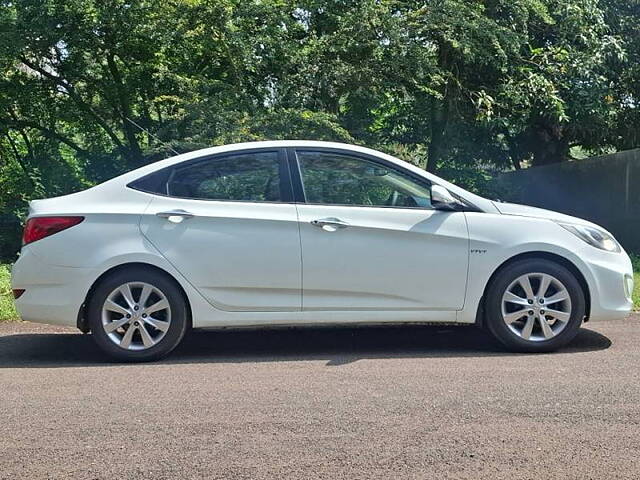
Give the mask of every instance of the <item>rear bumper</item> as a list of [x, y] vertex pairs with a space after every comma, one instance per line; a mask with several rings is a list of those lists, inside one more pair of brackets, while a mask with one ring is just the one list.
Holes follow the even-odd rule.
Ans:
[[55, 266], [47, 264], [34, 254], [27, 248], [23, 249], [20, 257], [12, 269], [12, 288], [25, 289], [24, 293], [15, 303], [21, 318], [26, 321], [69, 326], [76, 326], [77, 318], [80, 307], [84, 303], [88, 289], [97, 274], [95, 269]]

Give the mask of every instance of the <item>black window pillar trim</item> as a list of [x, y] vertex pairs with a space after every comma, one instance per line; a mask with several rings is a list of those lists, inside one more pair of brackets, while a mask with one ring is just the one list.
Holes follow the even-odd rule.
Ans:
[[295, 147], [289, 147], [285, 149], [288, 163], [290, 184], [292, 188], [293, 196], [293, 201], [296, 203], [306, 203], [306, 200], [300, 167], [297, 157]]
[[291, 203], [295, 202], [295, 189], [293, 185], [291, 170], [289, 164], [287, 148], [278, 148], [279, 168], [279, 175], [280, 185], [281, 203]]

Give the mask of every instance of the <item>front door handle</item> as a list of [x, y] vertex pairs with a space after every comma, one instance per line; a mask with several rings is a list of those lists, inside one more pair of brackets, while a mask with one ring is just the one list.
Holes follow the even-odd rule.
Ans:
[[156, 213], [156, 216], [166, 219], [173, 223], [179, 223], [186, 219], [192, 218], [196, 215], [182, 209], [174, 209], [176, 210], [164, 211]]
[[350, 226], [350, 224], [341, 220], [337, 218], [326, 218], [314, 220], [310, 222], [312, 225], [323, 229], [323, 230], [332, 232], [340, 229], [345, 228]]

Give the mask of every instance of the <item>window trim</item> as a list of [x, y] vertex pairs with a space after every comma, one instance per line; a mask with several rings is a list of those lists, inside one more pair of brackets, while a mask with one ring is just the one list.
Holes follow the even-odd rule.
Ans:
[[321, 206], [336, 206], [345, 207], [368, 208], [405, 209], [431, 211], [436, 210], [432, 207], [417, 207], [385, 205], [361, 205], [329, 203], [311, 203], [307, 202], [302, 175], [298, 152], [307, 152], [330, 153], [338, 154], [363, 160], [377, 164], [403, 175], [407, 176], [418, 183], [426, 184], [431, 189], [433, 182], [382, 158], [364, 153], [329, 147], [288, 147], [287, 154], [292, 180], [292, 185], [296, 202], [301, 204]]
[[[295, 203], [290, 170], [288, 165], [288, 161], [285, 149], [276, 147], [274, 148], [252, 148], [219, 153], [195, 158], [183, 161], [155, 171], [129, 182], [126, 187], [149, 194], [169, 198], [174, 198], [184, 200], [188, 200], [212, 202], [250, 203], [269, 204], [290, 204]], [[258, 153], [268, 153], [270, 152], [277, 153], [279, 179], [281, 199], [277, 201], [235, 200], [231, 199], [215, 199], [177, 196], [168, 194], [168, 182], [178, 168], [182, 168], [203, 162], [222, 160], [229, 157]], [[146, 190], [136, 187], [135, 184], [153, 175], [159, 175], [159, 186], [164, 192]]]

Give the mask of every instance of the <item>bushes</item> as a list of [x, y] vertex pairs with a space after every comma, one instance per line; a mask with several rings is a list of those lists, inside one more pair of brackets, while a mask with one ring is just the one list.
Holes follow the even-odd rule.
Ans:
[[10, 269], [9, 265], [0, 264], [0, 321], [11, 321], [19, 319], [13, 300], [10, 285]]

